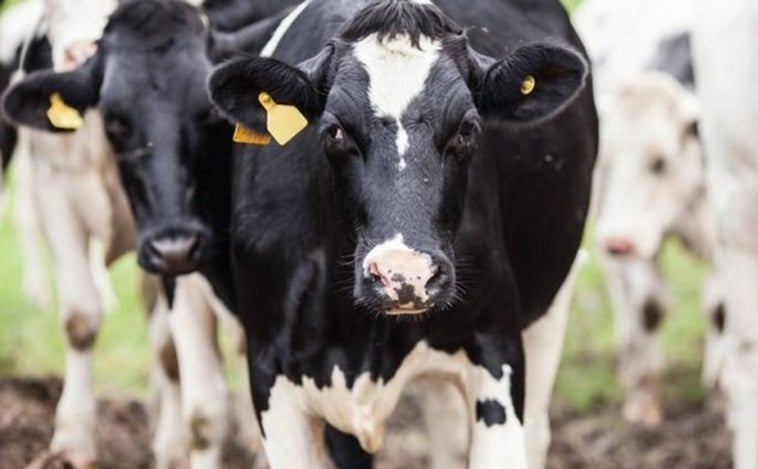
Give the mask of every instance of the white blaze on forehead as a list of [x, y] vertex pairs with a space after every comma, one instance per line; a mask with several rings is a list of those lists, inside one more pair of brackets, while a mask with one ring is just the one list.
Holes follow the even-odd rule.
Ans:
[[279, 25], [270, 39], [264, 47], [259, 55], [262, 57], [268, 57], [272, 56], [285, 34], [301, 14], [308, 6], [312, 0], [307, 0], [303, 2], [288, 15]]
[[[400, 119], [411, 101], [422, 93], [433, 66], [440, 56], [441, 43], [424, 36], [419, 38], [419, 47], [414, 46], [409, 35], [399, 35], [392, 39], [380, 41], [375, 33], [354, 44], [354, 54], [365, 68], [369, 77], [369, 97], [373, 110], [378, 117], [392, 119], [397, 123], [398, 131], [396, 142], [400, 159], [399, 167], [402, 171], [406, 166], [404, 156], [409, 146], [408, 134]], [[416, 3], [428, 4], [428, 1], [417, 1]]]

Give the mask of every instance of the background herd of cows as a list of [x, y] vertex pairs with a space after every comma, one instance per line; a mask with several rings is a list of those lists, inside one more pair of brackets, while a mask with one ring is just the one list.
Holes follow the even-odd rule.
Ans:
[[[616, 321], [602, 259], [610, 247], [598, 237], [598, 219], [593, 217], [587, 228], [585, 246], [588, 254], [578, 278], [562, 362], [554, 394], [555, 437], [549, 467], [581, 467], [591, 463], [603, 467], [728, 467], [729, 438], [722, 421], [718, 395], [705, 389], [702, 380], [704, 337], [710, 326], [710, 317], [703, 312], [703, 293], [710, 272], [707, 262], [691, 254], [677, 238], [666, 239], [658, 256], [660, 272], [666, 283], [665, 301], [668, 312], [659, 330], [666, 367], [662, 386], [663, 424], [655, 417], [635, 415], [636, 419], [652, 425], [630, 424], [622, 419], [626, 393], [618, 372]], [[50, 290], [37, 292], [35, 302], [24, 291], [19, 233], [14, 227], [14, 185], [12, 173], [0, 202], [0, 440], [9, 435], [5, 426], [14, 410], [21, 412], [26, 404], [13, 407], [14, 399], [28, 391], [51, 407], [61, 387], [55, 377], [63, 373], [64, 338], [55, 309], [55, 294], [50, 273]], [[117, 296], [97, 339], [94, 376], [97, 391], [107, 398], [101, 403], [109, 422], [101, 424], [114, 434], [114, 442], [126, 434], [145, 433], [142, 401], [149, 399], [149, 350], [145, 315], [136, 313], [141, 310], [137, 266], [132, 253], [113, 266], [110, 275]], [[132, 467], [140, 443], [121, 443], [123, 454], [112, 452], [107, 455], [113, 466]], [[395, 425], [401, 435], [413, 435], [413, 415], [402, 414]], [[381, 460], [385, 467], [416, 467], [395, 454]], [[658, 8], [655, 1], [639, 0], [641, 22], [648, 11]], [[222, 344], [232, 357], [235, 341], [222, 327]], [[226, 370], [233, 388], [239, 388], [240, 377], [235, 365]], [[583, 0], [563, 0], [570, 12], [581, 11]], [[423, 461], [423, 457], [404, 447], [398, 454], [409, 453], [408, 461]], [[44, 443], [44, 432], [30, 437], [40, 439], [22, 450], [29, 451]], [[0, 469], [7, 447], [0, 441]], [[39, 416], [49, 428], [52, 414]], [[675, 19], [660, 28], [679, 28]], [[397, 449], [414, 441], [409, 437]], [[591, 24], [592, 18], [584, 18], [584, 26]], [[6, 1], [2, 9], [16, 2]], [[628, 6], [635, 2], [618, 0]], [[588, 44], [592, 55], [595, 44]], [[652, 25], [651, 34], [659, 34]]]

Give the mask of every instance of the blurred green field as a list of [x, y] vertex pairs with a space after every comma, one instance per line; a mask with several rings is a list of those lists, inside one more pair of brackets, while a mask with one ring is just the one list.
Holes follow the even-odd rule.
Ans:
[[[598, 406], [618, 403], [621, 397], [615, 374], [613, 320], [600, 269], [593, 253], [581, 272], [573, 305], [563, 361], [556, 387], [556, 402], [587, 413]], [[41, 310], [26, 302], [21, 293], [21, 262], [18, 238], [7, 213], [0, 226], [0, 375], [36, 375], [62, 372], [64, 364], [62, 331], [54, 307]], [[116, 311], [104, 317], [102, 331], [97, 341], [95, 357], [95, 381], [98, 390], [145, 395], [147, 389], [149, 356], [147, 344], [146, 319], [137, 294], [138, 276], [133, 255], [120, 260], [111, 271], [119, 302]], [[666, 246], [663, 258], [664, 271], [670, 282], [674, 314], [665, 322], [662, 333], [667, 357], [669, 378], [666, 383], [665, 394], [668, 401], [696, 402], [702, 399], [703, 393], [699, 383], [699, 371], [702, 352], [701, 338], [704, 322], [700, 309], [700, 288], [706, 267], [687, 257], [677, 245]], [[564, 0], [569, 7], [574, 8], [581, 0]]]

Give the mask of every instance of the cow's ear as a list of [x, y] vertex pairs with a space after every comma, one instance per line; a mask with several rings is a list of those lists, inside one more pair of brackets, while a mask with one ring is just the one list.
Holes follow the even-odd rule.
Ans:
[[327, 92], [324, 88], [324, 78], [330, 62], [330, 47], [320, 54], [296, 67], [284, 63], [276, 59], [260, 57], [233, 60], [216, 68], [211, 74], [208, 81], [208, 92], [211, 100], [229, 120], [261, 133], [266, 133], [266, 111], [261, 103], [260, 98], [262, 93], [269, 94], [275, 103], [295, 106], [310, 122], [323, 112]]
[[58, 106], [63, 105], [68, 108], [72, 108], [81, 115], [89, 108], [97, 104], [99, 97], [99, 83], [95, 76], [93, 61], [89, 61], [78, 68], [68, 72], [58, 73], [51, 71], [44, 71], [34, 72], [9, 88], [5, 93], [2, 100], [2, 112], [7, 120], [15, 124], [53, 132], [62, 132], [75, 130], [75, 126], [56, 127], [48, 116], [55, 95], [58, 99]]
[[516, 123], [535, 123], [552, 117], [572, 102], [586, 84], [589, 67], [585, 59], [575, 51], [559, 45], [540, 43], [520, 47], [503, 60], [493, 62], [475, 58], [474, 68], [480, 70], [473, 90], [479, 112], [484, 116]]

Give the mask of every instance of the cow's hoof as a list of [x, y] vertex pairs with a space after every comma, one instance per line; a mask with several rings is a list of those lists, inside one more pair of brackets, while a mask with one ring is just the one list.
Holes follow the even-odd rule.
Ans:
[[28, 469], [94, 469], [97, 467], [94, 457], [87, 456], [68, 451], [60, 451], [56, 452], [50, 451], [46, 451], [39, 455], [28, 467]]
[[660, 405], [655, 399], [649, 398], [637, 398], [635, 399], [628, 399], [623, 408], [623, 417], [628, 421], [632, 423], [641, 424], [650, 427], [654, 427], [660, 425], [663, 419], [663, 413]]

